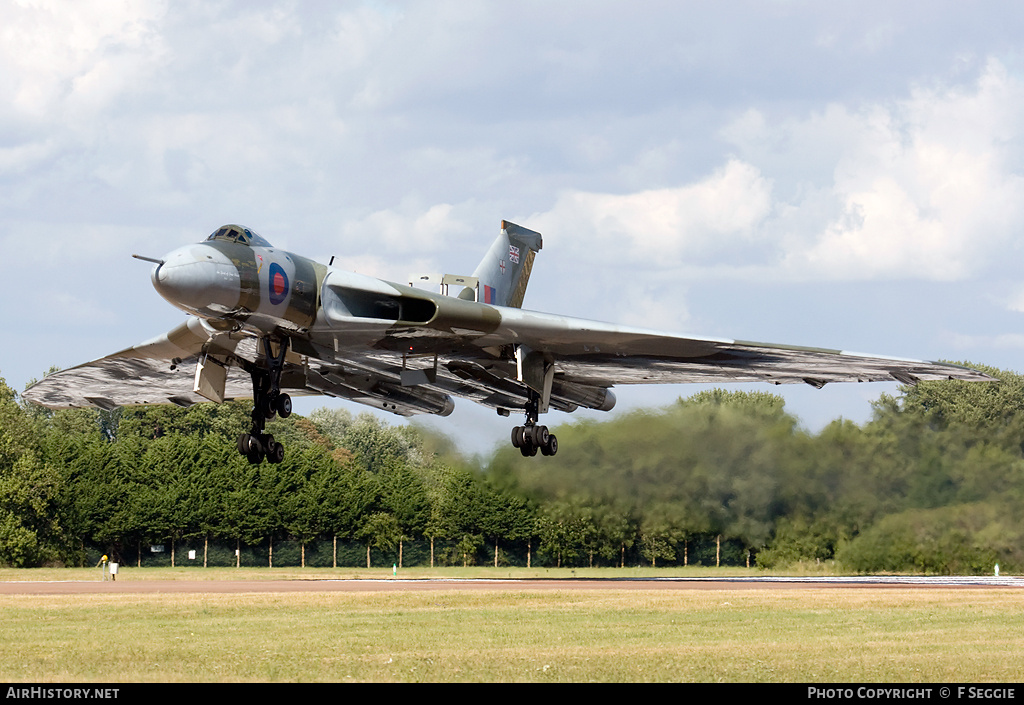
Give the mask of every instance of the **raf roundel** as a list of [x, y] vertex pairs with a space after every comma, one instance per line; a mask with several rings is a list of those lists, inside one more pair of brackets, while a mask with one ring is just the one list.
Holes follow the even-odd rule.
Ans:
[[277, 305], [281, 303], [287, 298], [289, 290], [289, 283], [287, 275], [283, 268], [278, 263], [271, 263], [269, 270], [269, 295], [270, 301], [273, 305]]

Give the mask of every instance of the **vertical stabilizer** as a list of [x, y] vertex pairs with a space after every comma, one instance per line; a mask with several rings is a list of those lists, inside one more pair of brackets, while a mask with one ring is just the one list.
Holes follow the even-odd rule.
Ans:
[[[542, 238], [540, 233], [524, 228], [508, 221], [502, 221], [500, 234], [473, 274], [479, 281], [479, 302], [521, 308], [536, 254], [542, 247]], [[459, 298], [473, 299], [473, 290], [466, 289], [460, 293]]]

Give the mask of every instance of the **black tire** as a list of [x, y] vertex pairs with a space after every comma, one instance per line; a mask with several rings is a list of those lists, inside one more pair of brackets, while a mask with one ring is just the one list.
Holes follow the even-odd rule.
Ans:
[[261, 463], [265, 456], [265, 450], [263, 445], [256, 436], [250, 435], [249, 447], [247, 451], [246, 455], [250, 464], [257, 465]]
[[244, 433], [239, 435], [237, 443], [237, 449], [240, 455], [244, 456], [248, 455], [249, 444], [250, 434]]
[[284, 458], [284, 447], [282, 443], [276, 442], [272, 442], [269, 446], [267, 452], [267, 461], [273, 464], [278, 464], [282, 462]]
[[277, 413], [282, 419], [288, 418], [292, 412], [292, 401], [289, 394], [284, 393], [280, 393], [275, 401], [274, 406]]
[[542, 448], [547, 446], [549, 437], [549, 429], [545, 426], [534, 426], [531, 430], [531, 435], [534, 447]]

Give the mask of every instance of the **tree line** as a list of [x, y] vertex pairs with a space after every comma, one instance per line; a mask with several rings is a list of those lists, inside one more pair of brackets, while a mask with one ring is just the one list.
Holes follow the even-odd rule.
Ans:
[[143, 547], [212, 541], [227, 545], [273, 547], [275, 541], [356, 543], [399, 563], [410, 540], [428, 544], [431, 564], [629, 565], [746, 564], [773, 567], [833, 561], [850, 571], [990, 572], [997, 562], [1007, 573], [1024, 569], [1023, 527], [1018, 510], [1024, 491], [1024, 378], [1014, 373], [974, 365], [1000, 379], [1001, 383], [927, 382], [878, 399], [866, 424], [837, 419], [816, 434], [805, 430], [775, 394], [713, 390], [684, 398], [667, 408], [623, 414], [606, 421], [581, 421], [556, 428], [561, 446], [572, 451], [545, 459], [525, 458], [509, 447], [484, 458], [466, 458], [447, 438], [414, 425], [388, 425], [372, 415], [325, 409], [268, 423], [268, 430], [290, 450], [283, 464], [253, 466], [235, 452], [235, 438], [248, 427], [250, 407], [246, 403], [51, 411], [25, 403], [0, 379], [0, 563], [11, 566], [82, 565], [96, 552], [141, 554]]

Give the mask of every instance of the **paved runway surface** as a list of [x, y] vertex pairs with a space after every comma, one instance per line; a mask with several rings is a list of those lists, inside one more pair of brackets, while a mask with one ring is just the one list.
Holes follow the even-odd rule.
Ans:
[[945, 576], [941, 577], [861, 576], [857, 577], [747, 577], [725, 578], [557, 579], [494, 580], [490, 579], [426, 579], [420, 580], [386, 579], [335, 580], [327, 579], [297, 580], [202, 581], [16, 581], [0, 582], [0, 595], [174, 593], [250, 593], [473, 590], [739, 590], [747, 589], [880, 588], [1024, 588], [1024, 577]]

